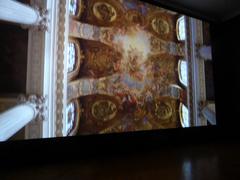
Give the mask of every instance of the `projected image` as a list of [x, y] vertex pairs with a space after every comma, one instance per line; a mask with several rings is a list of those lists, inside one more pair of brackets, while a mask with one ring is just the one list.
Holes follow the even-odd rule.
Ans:
[[[137, 0], [60, 0], [43, 4], [48, 9], [56, 9], [56, 17], [52, 14], [46, 25], [43, 20], [38, 28], [26, 30], [28, 35], [26, 59], [27, 63], [26, 92], [19, 100], [0, 98], [0, 109], [2, 113], [0, 118], [0, 140], [41, 138], [110, 133], [118, 133], [176, 128], [185, 128], [199, 126], [216, 125], [211, 47], [209, 23], [172, 11]], [[11, 123], [5, 119], [12, 113], [16, 114], [23, 111], [28, 112], [14, 117]], [[10, 123], [12, 128], [17, 118], [22, 118], [21, 123], [16, 123], [16, 129], [7, 128]], [[12, 104], [18, 105], [11, 110]], [[5, 114], [5, 109], [11, 109]], [[12, 1], [15, 5], [20, 2]]]
[[[208, 120], [204, 117], [197, 117], [194, 105], [194, 103], [206, 102], [206, 88], [200, 83], [204, 83], [204, 54], [211, 53], [210, 51], [202, 53], [198, 51], [205, 51], [210, 48], [210, 42], [203, 48], [204, 42], [208, 40], [204, 33], [207, 24], [195, 19], [170, 11], [135, 0], [90, 0], [86, 1], [78, 1], [77, 6], [85, 8], [80, 8], [81, 14], [79, 18], [70, 20], [69, 31], [70, 37], [76, 39], [81, 49], [82, 58], [78, 58], [81, 62], [81, 66], [77, 74], [72, 80], [68, 82], [68, 101], [77, 100], [81, 106], [80, 110], [79, 125], [77, 134], [83, 134], [108, 133], [134, 131], [197, 126], [208, 125]], [[192, 91], [199, 91], [197, 95], [203, 97], [196, 97], [198, 102], [194, 102], [196, 93]], [[192, 72], [198, 67], [198, 74]], [[194, 83], [199, 83], [196, 90]], [[195, 28], [193, 33], [192, 29], [193, 25]], [[190, 34], [195, 35], [190, 38]]]

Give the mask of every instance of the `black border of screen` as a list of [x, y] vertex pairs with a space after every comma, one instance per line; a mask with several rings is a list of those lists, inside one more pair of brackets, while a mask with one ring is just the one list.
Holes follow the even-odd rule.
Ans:
[[221, 99], [224, 94], [221, 91], [221, 75], [223, 67], [223, 62], [226, 56], [223, 50], [225, 47], [223, 42], [227, 42], [226, 37], [222, 37], [227, 29], [222, 28], [222, 23], [212, 16], [204, 15], [199, 12], [192, 11], [178, 4], [168, 2], [159, 0], [155, 0], [151, 1], [147, 0], [141, 0], [141, 1], [165, 8], [189, 16], [206, 21], [210, 23], [212, 43], [213, 59], [214, 82], [216, 102], [217, 122], [217, 126], [193, 127], [189, 128], [169, 129], [145, 131], [95, 135], [68, 137], [13, 141], [0, 142], [0, 154], [1, 166], [6, 167], [16, 165], [22, 165], [23, 162], [33, 164], [37, 163], [56, 162], [72, 159], [82, 159], [90, 157], [103, 156], [112, 156], [132, 152], [147, 151], [165, 146], [178, 145], [183, 145], [205, 143], [230, 138], [234, 139], [239, 137], [239, 133], [236, 131], [232, 131], [232, 126], [226, 121], [227, 115], [222, 113], [223, 107]]

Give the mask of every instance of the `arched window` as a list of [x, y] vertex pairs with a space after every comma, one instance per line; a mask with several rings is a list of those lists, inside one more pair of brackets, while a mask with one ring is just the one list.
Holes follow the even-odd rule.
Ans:
[[186, 39], [186, 35], [185, 22], [185, 17], [183, 16], [181, 16], [177, 21], [176, 27], [177, 37], [179, 41], [184, 41]]
[[68, 136], [76, 135], [76, 134], [78, 130], [79, 124], [81, 113], [81, 107], [79, 102], [76, 98], [75, 100], [70, 101], [67, 105], [65, 113], [66, 113], [65, 123], [66, 125], [65, 131]]
[[69, 14], [71, 18], [75, 19], [79, 19], [83, 11], [84, 7], [83, 0], [69, 0], [68, 8], [69, 10]]
[[68, 49], [67, 66], [68, 76], [68, 80], [71, 80], [77, 76], [79, 72], [82, 60], [84, 56], [83, 55], [81, 49], [80, 44], [78, 40], [73, 38], [69, 38]]
[[187, 67], [187, 61], [183, 60], [179, 60], [178, 67], [178, 74], [180, 82], [181, 82], [186, 88], [188, 84], [188, 80]]
[[68, 73], [74, 70], [74, 69], [76, 62], [77, 57], [75, 56], [77, 55], [76, 50], [75, 44], [71, 42], [69, 42], [68, 47], [68, 61], [67, 65]]
[[66, 125], [67, 133], [69, 133], [73, 128], [76, 117], [76, 107], [74, 102], [72, 102], [68, 104], [66, 110]]
[[188, 108], [184, 105], [185, 104], [180, 103], [179, 110], [180, 120], [182, 127], [190, 127], [189, 114]]
[[77, 0], [69, 0], [69, 11], [70, 15], [74, 16], [77, 15], [77, 11], [78, 7], [77, 9], [78, 4]]

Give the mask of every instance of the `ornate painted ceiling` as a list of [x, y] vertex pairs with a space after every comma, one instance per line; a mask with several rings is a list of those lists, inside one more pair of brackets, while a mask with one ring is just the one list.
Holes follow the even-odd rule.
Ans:
[[[118, 132], [171, 128], [181, 127], [178, 110], [181, 99], [170, 96], [169, 87], [174, 84], [181, 86], [178, 77], [178, 63], [179, 59], [184, 59], [184, 42], [177, 39], [176, 30], [176, 22], [180, 15], [136, 0], [79, 0], [76, 5], [72, 0], [72, 8], [70, 12], [72, 16], [69, 23], [69, 30], [70, 38], [78, 48], [76, 58], [75, 69], [69, 72], [70, 77], [68, 84], [68, 98], [69, 102], [74, 102], [79, 105], [78, 112], [79, 116], [78, 123], [73, 124], [74, 134], [88, 134]], [[181, 94], [186, 94], [184, 88], [181, 88]]]

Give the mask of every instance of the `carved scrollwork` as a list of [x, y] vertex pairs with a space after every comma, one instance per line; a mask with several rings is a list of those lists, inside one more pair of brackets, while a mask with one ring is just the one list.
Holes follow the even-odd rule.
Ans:
[[48, 29], [49, 17], [48, 19], [49, 12], [50, 11], [44, 8], [40, 8], [36, 7], [37, 11], [38, 9], [39, 15], [39, 20], [37, 24], [38, 30], [45, 31], [49, 30]]
[[42, 8], [36, 5], [34, 5], [33, 8], [38, 15], [38, 19], [36, 23], [32, 25], [22, 25], [22, 28], [26, 29], [30, 29], [40, 31], [48, 31], [49, 29], [49, 23], [50, 21], [48, 15], [49, 17], [49, 10], [45, 9], [47, 8]]
[[22, 94], [18, 96], [18, 103], [20, 104], [24, 103], [28, 103], [34, 106], [36, 110], [37, 114], [36, 119], [39, 120], [45, 120], [46, 118], [46, 113], [47, 109], [46, 102], [46, 97], [41, 96], [37, 95], [32, 95], [34, 94], [28, 95], [24, 95]]

